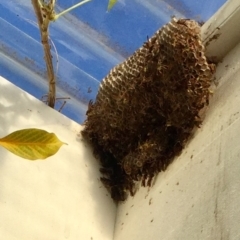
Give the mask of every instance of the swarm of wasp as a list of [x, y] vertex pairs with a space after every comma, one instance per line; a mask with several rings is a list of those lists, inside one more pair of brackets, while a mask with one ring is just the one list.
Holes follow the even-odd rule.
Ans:
[[205, 49], [201, 40], [199, 24], [193, 20], [173, 18], [170, 22], [160, 29], [149, 39], [131, 56], [122, 63], [114, 67], [101, 83], [95, 102], [90, 101], [84, 129], [82, 133], [92, 144], [96, 155], [101, 163], [102, 181], [109, 190], [113, 199], [117, 201], [125, 200], [129, 191], [132, 196], [135, 191], [135, 186], [140, 180], [143, 186], [151, 186], [153, 178], [157, 173], [166, 169], [176, 155], [180, 154], [194, 128], [202, 123], [201, 113], [209, 103], [210, 86], [213, 79], [214, 65], [209, 63], [205, 55]]

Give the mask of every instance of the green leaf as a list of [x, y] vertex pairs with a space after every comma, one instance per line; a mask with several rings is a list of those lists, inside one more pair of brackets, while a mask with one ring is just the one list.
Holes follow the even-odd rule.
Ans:
[[54, 133], [50, 133], [44, 130], [32, 128], [26, 129], [16, 131], [0, 139], [0, 145], [8, 150], [14, 154], [26, 159], [31, 160], [44, 159], [53, 155], [57, 152], [62, 145], [67, 143], [61, 142]]
[[115, 4], [116, 4], [117, 0], [109, 0], [108, 5], [107, 11], [110, 11]]

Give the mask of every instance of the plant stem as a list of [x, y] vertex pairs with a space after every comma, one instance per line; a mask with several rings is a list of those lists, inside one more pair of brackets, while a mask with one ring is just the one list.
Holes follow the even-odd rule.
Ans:
[[92, 1], [90, 0], [85, 0], [81, 2], [77, 4], [76, 4], [73, 6], [67, 9], [56, 15], [55, 14], [54, 21], [56, 20], [61, 16], [74, 9], [86, 3]]
[[67, 9], [56, 15], [54, 11], [55, 4], [56, 0], [52, 0], [48, 3], [45, 3], [44, 0], [32, 0], [32, 4], [37, 18], [40, 31], [41, 35], [41, 39], [44, 50], [44, 52], [45, 56], [44, 56], [46, 64], [49, 86], [48, 100], [47, 101], [49, 106], [53, 108], [54, 108], [56, 97], [56, 84], [54, 70], [52, 60], [51, 50], [49, 42], [49, 33], [48, 28], [51, 21], [55, 21], [56, 20], [61, 16], [77, 7], [78, 7], [86, 3], [92, 1], [90, 0], [84, 0], [81, 2]]
[[46, 64], [49, 84], [48, 103], [49, 106], [53, 108], [55, 104], [55, 100], [56, 88], [54, 71], [52, 61], [52, 57], [50, 49], [49, 38], [49, 34], [48, 29], [50, 21], [51, 21], [51, 17], [54, 13], [53, 14], [54, 3], [50, 2], [46, 8], [44, 14], [43, 13], [43, 6], [40, 7], [39, 2], [38, 0], [32, 0], [32, 4], [37, 18], [40, 31], [41, 35], [41, 39], [44, 50], [44, 52], [45, 56], [44, 56]]

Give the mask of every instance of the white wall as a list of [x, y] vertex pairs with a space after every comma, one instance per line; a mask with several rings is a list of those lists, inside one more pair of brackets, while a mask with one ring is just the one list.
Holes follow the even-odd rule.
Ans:
[[[35, 127], [56, 133], [61, 140], [68, 143], [68, 147], [64, 145], [56, 155], [44, 161], [36, 161], [32, 162], [18, 158], [0, 147], [0, 239], [15, 240], [37, 240], [86, 239], [108, 240], [112, 239], [117, 240], [190, 240], [240, 239], [240, 190], [240, 56], [240, 43], [230, 52], [218, 66], [216, 75], [219, 82], [212, 99], [205, 119], [201, 128], [197, 130], [193, 138], [181, 155], [168, 168], [165, 172], [159, 174], [153, 187], [149, 189], [141, 187], [133, 198], [129, 197], [127, 201], [118, 205], [118, 210], [99, 180], [100, 176], [98, 163], [94, 158], [90, 149], [78, 134], [81, 130], [81, 126], [48, 107], [0, 77], [0, 137], [4, 136], [15, 130], [26, 128]], [[222, 56], [235, 46], [239, 31], [225, 31], [236, 25], [236, 21], [229, 19], [230, 14], [235, 19], [239, 18], [240, 5], [239, 0], [229, 0], [224, 7], [208, 23], [203, 26], [203, 38], [207, 41], [216, 33], [221, 33], [221, 37], [211, 42], [207, 49], [209, 55]], [[116, 212], [117, 217], [114, 231]]]
[[98, 162], [92, 157], [92, 152], [78, 134], [82, 127], [69, 119], [60, 114], [0, 77], [0, 138], [16, 130], [24, 128], [39, 128], [56, 133], [59, 138], [69, 144], [63, 146], [56, 155], [44, 161], [30, 161], [22, 159], [8, 152], [4, 149], [0, 147], [0, 239], [13, 240], [37, 240], [86, 239], [105, 240], [112, 239], [116, 211], [116, 207], [105, 189], [99, 180], [100, 176]]
[[216, 75], [219, 82], [212, 99], [205, 119], [202, 126], [195, 134], [195, 135], [181, 155], [171, 164], [165, 172], [159, 174], [155, 184], [151, 189], [141, 188], [133, 198], [129, 198], [125, 203], [119, 205], [115, 233], [115, 240], [123, 240], [127, 239], [136, 240], [187, 240], [202, 239], [206, 240], [225, 239], [240, 239], [240, 142], [240, 44], [238, 44], [224, 59], [218, 66]]

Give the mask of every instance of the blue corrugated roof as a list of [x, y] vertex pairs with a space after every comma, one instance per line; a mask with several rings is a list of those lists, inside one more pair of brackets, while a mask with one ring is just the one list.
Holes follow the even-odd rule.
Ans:
[[[58, 69], [57, 76], [57, 97], [71, 97], [61, 112], [76, 121], [82, 123], [85, 118], [85, 113], [89, 100], [95, 98], [100, 82], [113, 66], [121, 62], [141, 46], [143, 42], [164, 24], [170, 20], [171, 16], [191, 18], [201, 21], [206, 21], [221, 7], [226, 0], [119, 0], [111, 11], [107, 12], [108, 0], [92, 0], [92, 1], [60, 18], [55, 22], [51, 23], [50, 32], [51, 39], [57, 51], [57, 56], [52, 46], [55, 69]], [[0, 0], [0, 74], [18, 86], [40, 99], [48, 90], [48, 84], [46, 78], [46, 71], [42, 46], [40, 42], [40, 35], [31, 1], [22, 0], [14, 1], [8, 1]], [[68, 1], [58, 0], [56, 8], [57, 12], [67, 8], [79, 1], [75, 0]], [[57, 101], [56, 110], [61, 107], [62, 101]]]

